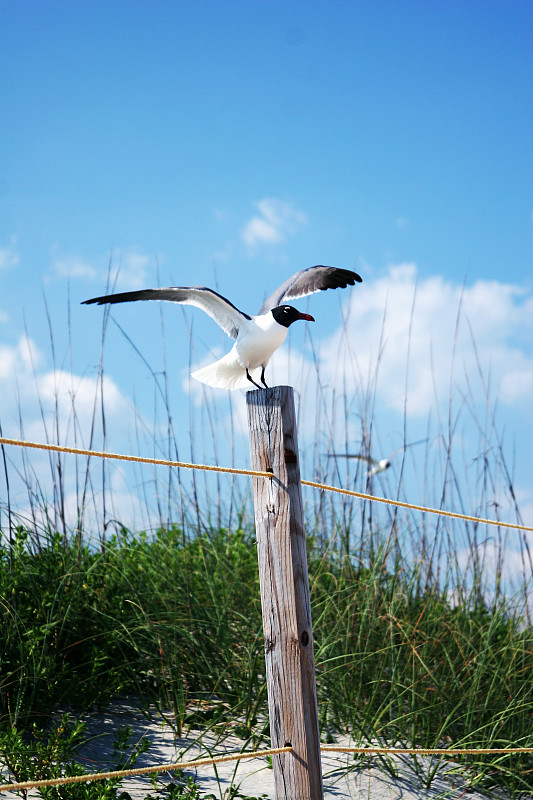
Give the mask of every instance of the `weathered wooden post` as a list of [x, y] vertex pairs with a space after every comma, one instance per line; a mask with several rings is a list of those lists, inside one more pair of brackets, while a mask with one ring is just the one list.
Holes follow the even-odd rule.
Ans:
[[266, 664], [266, 673], [272, 747], [292, 746], [293, 751], [273, 756], [273, 765], [276, 800], [322, 800], [323, 794], [310, 600], [294, 400], [292, 387], [279, 386], [247, 392], [248, 423], [252, 469], [272, 472], [272, 479], [253, 478], [254, 498]]

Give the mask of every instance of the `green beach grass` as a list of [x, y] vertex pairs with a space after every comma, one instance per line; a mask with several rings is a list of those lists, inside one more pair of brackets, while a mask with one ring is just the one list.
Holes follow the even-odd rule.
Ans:
[[[41, 486], [27, 453], [17, 469], [3, 447], [3, 495], [0, 506], [0, 757], [15, 775], [47, 774], [43, 764], [71, 765], [84, 730], [76, 720], [57, 726], [57, 711], [68, 707], [77, 715], [121, 697], [135, 698], [141, 713], [160, 712], [177, 733], [210, 729], [222, 738], [233, 732], [255, 747], [269, 743], [258, 571], [249, 479], [151, 471], [138, 479], [135, 492], [148, 507], [156, 497], [157, 524], [129, 531], [113, 514], [106, 463], [52, 453], [48, 459], [52, 491]], [[321, 736], [325, 743], [348, 731], [359, 745], [477, 748], [533, 747], [533, 630], [529, 619], [533, 576], [527, 535], [431, 517], [393, 508], [378, 510], [372, 503], [306, 489], [304, 496]], [[521, 521], [500, 435], [487, 397], [479, 390], [488, 411], [478, 425], [480, 453], [467, 482], [461, 445], [461, 414], [475, 415], [475, 387], [430, 431], [426, 445], [417, 451], [421, 503], [495, 517], [503, 495]], [[379, 362], [366, 387], [354, 398], [314, 380], [315, 437], [302, 454], [302, 476], [365, 490], [370, 488], [365, 464], [329, 458], [349, 419], [359, 419], [359, 448], [368, 452], [379, 436], [373, 401]], [[466, 755], [453, 760], [471, 787], [513, 799], [532, 797], [533, 755]], [[186, 460], [235, 465], [235, 431], [220, 422], [221, 409], [206, 402], [189, 415], [190, 451]], [[137, 428], [138, 453], [180, 459], [166, 369], [158, 374], [144, 362], [154, 387], [154, 431]], [[104, 372], [101, 362], [90, 430], [82, 438], [73, 390], [68, 442], [107, 449]], [[437, 756], [428, 759], [411, 757], [422, 787], [430, 787], [443, 760]], [[379, 486], [389, 497], [405, 499], [403, 452], [395, 483], [386, 476]], [[52, 443], [64, 443], [57, 404], [51, 411], [40, 405]], [[9, 494], [15, 476], [26, 482], [28, 498], [23, 516]], [[79, 798], [118, 798], [118, 786], [95, 786]], [[68, 522], [67, 473], [75, 476], [75, 522]], [[116, 763], [134, 762], [121, 733]], [[348, 341], [338, 370], [349, 368], [354, 355]], [[395, 776], [395, 763], [384, 755], [372, 759]], [[510, 581], [505, 564], [511, 549], [516, 564]], [[174, 797], [196, 797], [198, 789], [190, 786]], [[303, 376], [296, 390], [301, 397], [308, 386]], [[368, 756], [357, 756], [353, 766], [368, 763]], [[102, 352], [108, 321], [104, 314]]]

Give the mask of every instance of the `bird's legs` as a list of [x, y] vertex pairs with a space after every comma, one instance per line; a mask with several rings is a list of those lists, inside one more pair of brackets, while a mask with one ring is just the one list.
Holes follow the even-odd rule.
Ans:
[[263, 388], [262, 387], [254, 381], [252, 377], [251, 377], [247, 368], [246, 369], [246, 376], [248, 380], [252, 383], [259, 389]]
[[269, 388], [265, 380], [265, 367], [263, 366], [262, 368], [261, 377], [260, 379], [263, 384], [266, 387], [264, 388]]

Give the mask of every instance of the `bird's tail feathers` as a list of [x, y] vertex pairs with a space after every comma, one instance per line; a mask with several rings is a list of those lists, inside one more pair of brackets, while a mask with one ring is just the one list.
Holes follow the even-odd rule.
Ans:
[[[212, 387], [229, 389], [230, 390], [242, 388], [250, 389], [254, 387], [247, 378], [245, 369], [237, 360], [234, 353], [230, 351], [223, 357], [217, 361], [191, 373], [191, 376], [200, 382]], [[261, 368], [256, 368], [249, 371], [251, 376], [258, 384], [260, 381]]]

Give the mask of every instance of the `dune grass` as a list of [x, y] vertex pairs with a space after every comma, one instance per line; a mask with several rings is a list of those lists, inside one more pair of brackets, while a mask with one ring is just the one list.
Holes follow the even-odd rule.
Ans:
[[[215, 530], [184, 539], [180, 528], [170, 528], [149, 537], [125, 531], [112, 535], [101, 552], [55, 536], [42, 542], [39, 553], [28, 549], [24, 530], [18, 530], [12, 554], [3, 546], [0, 579], [3, 609], [2, 678], [0, 693], [2, 726], [23, 729], [45, 720], [56, 708], [71, 705], [80, 710], [104, 704], [118, 695], [134, 695], [148, 708], [158, 707], [179, 734], [192, 727], [211, 727], [225, 737], [230, 730], [258, 745], [267, 741], [266, 693], [256, 550], [252, 530]], [[427, 747], [533, 747], [532, 717], [533, 713], [533, 633], [514, 612], [511, 603], [488, 608], [473, 595], [469, 602], [452, 606], [444, 590], [419, 590], [417, 569], [388, 571], [379, 547], [372, 563], [357, 568], [311, 541], [309, 551], [310, 584], [314, 621], [318, 692], [322, 738], [329, 741], [340, 731], [350, 730], [357, 742]], [[464, 757], [461, 762], [477, 785], [505, 787], [514, 797], [530, 787], [532, 756]], [[421, 781], [431, 783], [431, 769], [420, 763]], [[383, 757], [381, 762], [391, 770], [393, 764]]]
[[[115, 515], [107, 464], [55, 454], [49, 456], [51, 491], [42, 486], [26, 452], [17, 471], [27, 487], [28, 501], [24, 515], [12, 507], [10, 478], [14, 469], [3, 448], [4, 501], [0, 505], [0, 610], [3, 634], [0, 644], [0, 721], [5, 763], [15, 747], [57, 736], [49, 722], [57, 709], [72, 708], [77, 714], [121, 696], [135, 697], [142, 712], [157, 709], [178, 733], [209, 728], [223, 738], [233, 731], [254, 747], [269, 742], [257, 558], [249, 486], [229, 476], [183, 475], [181, 471], [134, 472], [136, 494], [145, 505], [148, 524], [129, 531]], [[533, 572], [527, 537], [518, 533], [512, 541], [502, 526], [488, 533], [474, 524], [453, 522], [310, 491], [304, 492], [321, 736], [326, 742], [347, 731], [358, 744], [477, 748], [533, 746], [533, 631], [529, 619]], [[475, 414], [473, 395], [464, 398], [457, 413], [451, 400], [447, 419], [428, 426], [427, 442], [416, 454], [421, 503], [495, 516], [505, 495], [520, 522], [520, 515], [495, 418], [486, 395], [487, 416], [478, 426], [480, 459], [467, 465], [460, 447], [461, 413]], [[313, 444], [302, 451], [302, 475], [372, 492], [376, 490], [365, 464], [330, 457], [345, 436], [343, 451], [351, 448], [356, 431], [360, 452], [372, 453], [379, 434], [373, 403], [379, 364], [357, 396], [323, 385], [311, 341], [313, 380], [303, 373], [295, 386], [300, 397], [314, 393], [315, 432]], [[152, 431], [138, 414], [134, 438], [141, 454], [237, 465], [236, 436], [219, 405], [207, 403], [189, 412], [189, 451], [185, 458], [173, 411], [166, 367], [157, 373], [144, 362], [155, 391]], [[531, 797], [533, 756], [479, 756], [455, 758], [456, 767], [472, 787], [503, 791], [508, 798]], [[58, 408], [40, 407], [49, 440], [107, 449], [104, 361], [101, 355], [90, 429], [82, 434], [73, 384], [68, 434], [62, 433]], [[407, 499], [404, 472], [411, 451], [405, 449], [398, 470], [385, 473], [378, 486], [386, 496]], [[443, 759], [412, 759], [422, 786], [430, 786]], [[339, 375], [354, 367], [349, 340], [339, 362]], [[68, 515], [68, 476], [75, 470], [74, 514]], [[519, 565], [510, 580], [504, 566], [510, 551]], [[394, 776], [395, 762], [381, 755], [375, 759]], [[105, 313], [102, 334], [102, 354], [108, 321]], [[356, 756], [354, 768], [367, 762]]]

